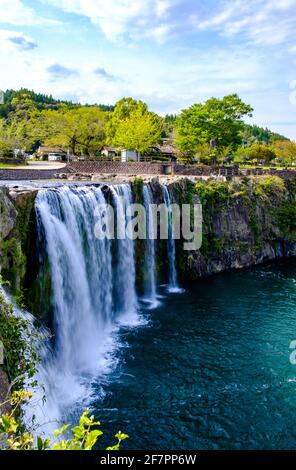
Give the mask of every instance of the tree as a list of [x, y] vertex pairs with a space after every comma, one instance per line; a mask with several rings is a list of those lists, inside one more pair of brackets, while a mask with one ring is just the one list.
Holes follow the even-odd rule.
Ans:
[[154, 113], [150, 112], [146, 104], [140, 101], [136, 101], [131, 98], [119, 100], [116, 106], [108, 128], [110, 144], [123, 149], [128, 149], [137, 151], [139, 153], [144, 153], [149, 150], [150, 147], [156, 144], [160, 141], [163, 127], [161, 118]]
[[35, 139], [33, 130], [30, 121], [22, 120], [15, 118], [10, 122], [8, 122], [3, 119], [0, 119], [0, 154], [7, 156], [12, 155], [15, 149], [18, 149], [22, 151], [28, 151], [31, 149]]
[[241, 134], [243, 143], [245, 146], [249, 146], [255, 143], [270, 144], [276, 141], [281, 140], [290, 140], [285, 137], [277, 133], [270, 131], [269, 129], [260, 127], [256, 125], [251, 125], [245, 124], [243, 130]]
[[96, 107], [83, 107], [76, 109], [53, 111], [42, 111], [40, 119], [40, 125], [43, 130], [43, 137], [42, 141], [46, 145], [54, 146], [65, 150], [69, 149], [72, 154], [81, 153], [88, 155], [93, 155], [97, 153], [105, 143], [106, 135], [105, 130], [107, 114]]
[[222, 147], [228, 148], [230, 146], [235, 149], [241, 142], [242, 138], [240, 134], [244, 127], [244, 123], [241, 119], [246, 115], [251, 116], [253, 109], [242, 101], [236, 94], [226, 96], [222, 99], [212, 98], [208, 100], [203, 104], [195, 104], [188, 109], [183, 110], [177, 120], [177, 137], [176, 144], [178, 148], [190, 157], [195, 157], [199, 145], [205, 143], [210, 144], [211, 141], [215, 141], [218, 150]]
[[255, 143], [249, 147], [242, 147], [237, 149], [234, 159], [234, 163], [241, 163], [245, 164], [249, 163], [256, 164], [260, 163], [263, 164], [268, 164], [272, 162], [276, 157], [274, 149], [269, 145]]
[[291, 166], [296, 164], [296, 143], [291, 141], [283, 140], [284, 141], [280, 141], [274, 142], [273, 147], [276, 154], [277, 159], [278, 163], [285, 165], [289, 165]]

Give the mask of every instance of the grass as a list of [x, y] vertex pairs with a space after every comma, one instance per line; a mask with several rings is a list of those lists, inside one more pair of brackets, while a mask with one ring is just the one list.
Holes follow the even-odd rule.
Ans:
[[22, 168], [27, 166], [27, 164], [26, 163], [22, 164], [18, 164], [16, 165], [10, 164], [0, 163], [0, 169], [16, 169], [21, 167]]

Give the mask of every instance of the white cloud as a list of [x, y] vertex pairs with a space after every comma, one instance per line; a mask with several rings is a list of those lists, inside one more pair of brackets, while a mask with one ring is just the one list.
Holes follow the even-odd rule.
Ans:
[[23, 51], [35, 49], [37, 46], [37, 44], [33, 38], [24, 34], [20, 32], [5, 30], [0, 30], [0, 50], [9, 51], [23, 50]]
[[[98, 25], [107, 38], [113, 40], [125, 34], [134, 37], [145, 36], [147, 27], [156, 29], [162, 27], [163, 20], [167, 15], [174, 0], [42, 0], [47, 3], [63, 10], [66, 12], [73, 13], [87, 17], [93, 24]], [[165, 35], [165, 30], [163, 29], [161, 35], [163, 39]]]
[[38, 25], [36, 26], [56, 25], [60, 24], [60, 21], [44, 18], [38, 15], [33, 8], [25, 6], [21, 0], [0, 0], [0, 23], [6, 23], [17, 26], [19, 25], [21, 26], [26, 25], [33, 26]]
[[199, 15], [193, 15], [191, 19], [196, 28], [200, 30], [213, 29], [221, 32], [225, 35], [230, 37], [238, 34], [256, 44], [265, 45], [273, 45], [285, 43], [293, 38], [296, 25], [295, 8], [296, 4], [296, 0], [247, 0], [227, 0], [220, 3], [220, 11], [215, 15], [203, 17]]

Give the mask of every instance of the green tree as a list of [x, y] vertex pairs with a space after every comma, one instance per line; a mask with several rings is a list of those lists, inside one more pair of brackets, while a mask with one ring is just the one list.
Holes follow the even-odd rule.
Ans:
[[177, 120], [177, 135], [176, 144], [181, 151], [185, 153], [190, 157], [195, 157], [200, 144], [209, 143], [214, 140], [218, 150], [221, 148], [227, 148], [230, 146], [235, 149], [242, 141], [241, 132], [244, 127], [244, 123], [242, 119], [245, 116], [251, 116], [253, 109], [242, 101], [236, 94], [232, 95], [226, 96], [222, 99], [212, 98], [208, 100], [203, 104], [195, 104], [188, 109], [183, 110]]
[[254, 144], [250, 147], [249, 151], [249, 155], [250, 159], [253, 163], [257, 163], [268, 164], [273, 160], [277, 157], [276, 156], [275, 152], [272, 147], [268, 146], [269, 145], [258, 144]]
[[119, 100], [116, 106], [108, 128], [108, 140], [113, 145], [120, 148], [134, 150], [140, 153], [144, 153], [149, 150], [150, 147], [156, 144], [160, 141], [163, 128], [163, 123], [161, 118], [154, 113], [150, 112], [146, 104], [140, 101], [136, 101], [131, 98]]
[[14, 149], [18, 149], [24, 151], [30, 151], [35, 140], [35, 131], [31, 121], [23, 119], [19, 119], [16, 117], [11, 121], [7, 121], [4, 119], [0, 119], [0, 155], [8, 156], [13, 154]]
[[76, 109], [54, 111], [52, 110], [41, 112], [40, 125], [43, 135], [42, 141], [46, 145], [54, 146], [64, 150], [69, 150], [74, 155], [78, 153], [84, 153], [92, 156], [99, 152], [101, 148], [104, 144], [106, 139], [105, 126], [106, 126], [107, 114], [96, 107], [83, 107]]
[[296, 143], [291, 141], [283, 140], [281, 141], [274, 142], [273, 147], [276, 154], [276, 156], [278, 163], [288, 166], [294, 166], [296, 163]]

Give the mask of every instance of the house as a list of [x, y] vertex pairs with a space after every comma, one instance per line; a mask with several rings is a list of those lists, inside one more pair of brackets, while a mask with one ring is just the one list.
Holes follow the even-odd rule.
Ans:
[[[37, 151], [36, 154], [41, 160], [47, 160], [51, 159], [51, 161], [56, 161], [60, 159], [62, 161], [66, 161], [67, 159], [67, 153], [64, 151], [58, 148], [54, 148], [45, 146], [40, 146]], [[52, 157], [54, 154], [54, 158]]]
[[140, 161], [140, 153], [134, 150], [127, 150], [125, 149], [121, 151], [121, 162], [126, 162], [133, 161], [137, 162]]
[[105, 146], [101, 151], [101, 155], [107, 158], [113, 159], [117, 154], [119, 149], [108, 146]]
[[177, 159], [177, 151], [176, 147], [172, 144], [168, 142], [165, 141], [161, 144], [159, 144], [150, 148], [150, 155], [153, 157], [159, 157], [162, 159], [166, 159], [172, 161], [176, 161]]

